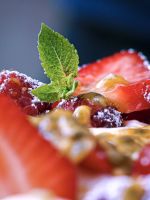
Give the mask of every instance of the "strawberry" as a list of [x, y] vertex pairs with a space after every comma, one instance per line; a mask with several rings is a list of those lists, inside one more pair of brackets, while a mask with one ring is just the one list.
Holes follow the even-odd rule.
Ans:
[[94, 150], [90, 152], [88, 156], [82, 161], [81, 166], [82, 167], [86, 169], [93, 171], [91, 172], [102, 173], [111, 173], [112, 169], [112, 167], [109, 161], [106, 153], [103, 149], [104, 148], [102, 148], [98, 146]]
[[134, 112], [135, 111], [139, 111], [150, 108], [150, 79], [148, 80], [140, 81], [127, 85], [118, 85], [114, 88], [111, 90], [105, 91], [101, 93], [106, 97], [116, 106], [119, 111], [126, 113]]
[[[135, 51], [127, 50], [129, 51], [122, 51], [111, 56], [102, 59], [96, 62], [85, 66], [79, 70], [79, 75], [77, 79], [79, 82], [79, 86], [77, 89], [76, 94], [78, 94], [89, 91], [101, 93], [112, 102], [111, 105], [115, 106], [119, 111], [127, 113], [131, 112], [138, 111], [150, 108], [149, 94], [150, 88], [150, 75], [150, 71], [148, 67], [148, 62], [144, 56], [139, 53]], [[123, 84], [118, 83], [118, 84], [115, 83], [114, 87], [110, 87], [113, 83], [113, 79], [111, 85], [109, 82], [109, 88], [98, 88], [98, 84], [104, 77], [111, 73], [124, 77]]]
[[79, 83], [78, 91], [87, 91], [90, 86], [94, 87], [103, 77], [110, 73], [111, 73], [123, 76], [126, 80], [130, 82], [134, 82], [145, 79], [150, 78], [150, 72], [148, 68], [148, 62], [144, 56], [140, 53], [135, 52], [137, 51], [132, 50], [128, 50], [126, 51], [122, 51], [111, 56], [102, 59], [90, 64], [84, 66], [79, 70], [77, 79]]
[[59, 196], [71, 199], [75, 199], [76, 189], [76, 171], [74, 167], [67, 158], [64, 158], [53, 145], [43, 139], [41, 135], [38, 133], [37, 129], [30, 124], [26, 117], [10, 98], [0, 94], [0, 189], [0, 197], [6, 196], [10, 194], [26, 192], [34, 188], [42, 188], [46, 189], [51, 190]]

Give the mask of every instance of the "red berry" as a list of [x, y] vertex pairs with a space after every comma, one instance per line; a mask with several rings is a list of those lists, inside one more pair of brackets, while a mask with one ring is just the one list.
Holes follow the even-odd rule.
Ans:
[[[93, 63], [86, 65], [79, 70], [77, 79], [79, 82], [77, 89], [74, 94], [78, 95], [87, 91], [95, 91], [102, 94], [112, 102], [114, 106], [118, 108], [119, 111], [126, 113], [148, 109], [150, 108], [150, 75], [149, 62], [142, 54], [132, 50], [128, 50], [126, 51], [122, 51], [115, 54], [111, 56], [106, 57]], [[109, 74], [113, 74], [118, 75], [125, 79], [130, 84], [119, 84], [121, 83], [115, 84], [115, 88], [108, 88], [107, 90], [103, 90], [104, 88], [98, 86], [100, 82], [104, 77]]]
[[109, 107], [102, 108], [95, 112], [91, 117], [91, 122], [93, 127], [104, 127], [108, 128], [117, 127], [121, 127], [123, 125], [123, 121], [122, 116], [120, 112], [114, 108], [109, 106]]
[[93, 91], [97, 84], [102, 78], [111, 73], [115, 74], [120, 75], [126, 79], [128, 81], [133, 83], [137, 81], [139, 81], [150, 78], [150, 73], [148, 60], [146, 59], [144, 55], [133, 50], [126, 50], [114, 54], [114, 55], [109, 56], [90, 64], [84, 65], [84, 67], [80, 68], [77, 79], [79, 81], [79, 85], [77, 89], [76, 94], [80, 94], [82, 91], [82, 93], [86, 91]]
[[0, 74], [0, 92], [9, 96], [21, 107], [26, 114], [31, 115], [37, 115], [44, 112], [49, 109], [50, 105], [49, 103], [41, 102], [35, 97], [31, 94], [31, 90], [36, 88], [42, 84], [36, 80], [29, 77], [23, 74], [16, 71], [11, 71], [5, 70], [7, 71], [2, 71]]
[[144, 110], [146, 109], [150, 109], [150, 80], [149, 78], [144, 80], [128, 84], [129, 85], [116, 85], [116, 87], [110, 90], [108, 90], [101, 93], [112, 102], [115, 107], [117, 107], [119, 111], [126, 113], [127, 113]]
[[94, 93], [90, 92], [92, 93], [88, 93], [82, 94], [76, 97], [71, 97], [70, 99], [66, 100], [62, 100], [57, 106], [57, 108], [61, 108], [65, 110], [67, 110], [74, 111], [78, 106], [85, 105], [89, 106], [91, 109], [91, 125], [94, 127], [105, 127], [109, 128], [114, 127], [119, 127], [123, 125], [123, 121], [122, 117], [121, 112], [120, 112], [114, 108], [108, 105], [107, 99], [100, 94]]

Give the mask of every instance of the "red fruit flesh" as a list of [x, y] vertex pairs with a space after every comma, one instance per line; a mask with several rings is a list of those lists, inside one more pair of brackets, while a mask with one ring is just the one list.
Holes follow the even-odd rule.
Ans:
[[114, 89], [106, 91], [101, 93], [106, 97], [116, 106], [119, 111], [126, 113], [135, 112], [133, 111], [138, 111], [150, 108], [150, 80], [143, 80], [145, 81], [141, 81], [127, 85], [119, 85], [114, 88]]
[[133, 169], [133, 175], [143, 175], [150, 174], [150, 144], [149, 144], [145, 146], [140, 153], [137, 160], [134, 162]]
[[128, 50], [126, 51], [122, 51], [111, 56], [109, 56], [98, 61], [84, 66], [79, 70], [79, 74], [77, 78], [78, 82], [79, 80], [79, 85], [76, 93], [82, 93], [86, 91], [89, 91], [90, 88], [94, 88], [99, 81], [104, 77], [110, 73], [111, 73], [123, 76], [126, 80], [133, 83], [134, 82], [150, 78], [150, 72], [149, 67], [148, 69], [149, 64], [145, 57], [142, 54], [132, 50]]
[[[110, 100], [111, 103], [120, 111], [126, 113], [148, 109], [150, 108], [150, 73], [148, 61], [140, 54], [134, 51], [121, 51], [121, 52], [105, 58], [101, 60], [91, 64], [87, 65], [79, 70], [79, 75], [77, 79], [79, 80], [79, 86], [77, 89], [76, 94], [79, 94], [88, 91], [96, 92], [100, 93]], [[120, 84], [116, 85], [112, 88], [108, 88], [107, 90], [103, 90], [103, 88], [97, 88], [98, 82], [105, 76], [109, 74], [109, 73], [113, 73], [121, 76], [129, 82], [129, 84]]]
[[97, 147], [91, 152], [89, 154], [86, 158], [82, 161], [81, 166], [82, 167], [96, 173], [111, 173], [112, 169], [112, 167], [109, 161], [106, 153], [102, 148], [98, 146], [99, 147]]
[[10, 71], [6, 70], [8, 71], [2, 71], [0, 74], [0, 93], [6, 94], [7, 95], [13, 99], [22, 109], [26, 114], [31, 115], [37, 115], [46, 111], [50, 109], [50, 104], [43, 102], [41, 102], [31, 94], [31, 90], [36, 88], [42, 84], [36, 80], [29, 77], [23, 74], [16, 71]]
[[33, 188], [44, 188], [53, 191], [56, 195], [67, 198], [71, 199], [75, 199], [76, 191], [76, 171], [73, 165], [69, 161], [68, 159], [63, 157], [50, 143], [44, 140], [35, 127], [30, 124], [26, 117], [14, 103], [11, 99], [3, 95], [0, 95], [0, 189], [0, 198], [9, 195], [9, 194], [25, 192], [30, 190]]

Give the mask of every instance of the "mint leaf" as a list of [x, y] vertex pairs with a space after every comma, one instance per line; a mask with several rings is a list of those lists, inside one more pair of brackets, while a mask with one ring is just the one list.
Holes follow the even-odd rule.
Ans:
[[55, 32], [42, 22], [41, 29], [41, 30], [38, 37], [38, 49], [41, 62], [41, 64], [48, 78], [49, 77], [51, 81], [51, 83], [50, 84], [42, 86], [32, 91], [32, 93], [40, 99], [40, 100], [45, 101], [53, 102], [58, 100], [62, 98], [68, 98], [74, 91], [77, 85], [76, 81], [74, 79], [77, 75], [79, 60], [78, 54], [74, 46], [66, 39], [60, 34], [56, 32]]
[[58, 87], [52, 84], [46, 84], [44, 85], [39, 87], [33, 90], [32, 89], [32, 94], [40, 98], [41, 102], [42, 101], [54, 102], [57, 101], [59, 98], [60, 100]]

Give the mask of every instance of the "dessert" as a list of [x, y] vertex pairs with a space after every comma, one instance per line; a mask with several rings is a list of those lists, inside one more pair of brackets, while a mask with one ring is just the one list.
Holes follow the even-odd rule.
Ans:
[[142, 54], [132, 50], [125, 50], [103, 59], [84, 66], [78, 70], [79, 58], [74, 46], [69, 43], [65, 38], [52, 30], [43, 23], [38, 40], [38, 48], [42, 66], [46, 74], [50, 80], [49, 84], [41, 83], [26, 76], [18, 72], [5, 70], [0, 73], [0, 189], [0, 199], [6, 199], [37, 198], [42, 199], [91, 200], [148, 200], [150, 197], [150, 191], [149, 187], [150, 181], [150, 87], [150, 77], [149, 64], [147, 60]]

